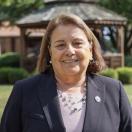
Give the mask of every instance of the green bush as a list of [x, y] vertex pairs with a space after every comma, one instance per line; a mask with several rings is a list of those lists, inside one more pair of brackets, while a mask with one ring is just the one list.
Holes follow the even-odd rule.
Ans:
[[8, 84], [9, 83], [8, 78], [8, 76], [9, 72], [13, 69], [9, 68], [0, 68], [0, 84]]
[[7, 52], [9, 53], [2, 54], [0, 57], [0, 67], [20, 67], [20, 55], [18, 53], [12, 52]]
[[121, 68], [117, 68], [118, 76], [120, 81], [125, 84], [131, 84], [132, 82], [132, 68], [128, 67], [123, 67]]
[[125, 56], [125, 66], [130, 67], [132, 67], [132, 56]]
[[100, 74], [105, 76], [110, 77], [116, 79], [118, 79], [118, 74], [116, 70], [110, 68], [108, 69], [107, 69], [101, 72]]
[[8, 75], [8, 80], [10, 84], [12, 84], [16, 82], [18, 80], [24, 79], [24, 78], [28, 77], [28, 75], [27, 71], [26, 71], [23, 69], [22, 68], [20, 69], [14, 68], [16, 69], [11, 70]]
[[12, 84], [16, 82], [18, 80], [20, 80], [28, 77], [29, 73], [28, 75], [28, 72], [21, 68], [11, 68], [7, 67], [5, 68], [0, 68], [0, 84]]

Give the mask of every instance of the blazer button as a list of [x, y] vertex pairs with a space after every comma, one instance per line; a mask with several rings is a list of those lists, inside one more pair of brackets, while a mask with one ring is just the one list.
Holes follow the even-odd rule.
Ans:
[[95, 96], [95, 101], [99, 103], [100, 101], [101, 103], [101, 98], [99, 96]]

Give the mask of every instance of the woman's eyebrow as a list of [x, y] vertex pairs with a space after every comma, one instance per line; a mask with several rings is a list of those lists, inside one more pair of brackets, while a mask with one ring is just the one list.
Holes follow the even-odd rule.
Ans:
[[74, 38], [73, 41], [85, 41], [81, 38]]
[[64, 40], [57, 40], [53, 43], [65, 42]]

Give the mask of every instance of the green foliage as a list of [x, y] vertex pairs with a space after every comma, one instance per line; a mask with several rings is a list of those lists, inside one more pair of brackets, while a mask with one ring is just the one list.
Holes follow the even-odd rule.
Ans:
[[34, 10], [42, 8], [44, 6], [43, 1], [44, 0], [0, 0], [0, 19], [3, 20], [9, 20], [13, 22], [18, 19], [25, 15], [26, 14], [32, 12]]
[[8, 79], [8, 75], [11, 70], [11, 68], [0, 68], [0, 84], [8, 84], [9, 83]]
[[0, 57], [0, 67], [19, 67], [20, 65], [20, 55], [17, 53], [11, 52], [7, 52], [9, 53], [2, 54]]
[[105, 76], [110, 77], [116, 79], [118, 79], [118, 74], [116, 70], [112, 69], [108, 68], [110, 69], [107, 69], [101, 72], [100, 74]]
[[20, 80], [28, 77], [28, 75], [27, 71], [23, 70], [25, 69], [20, 69], [14, 68], [16, 69], [13, 69], [9, 72], [8, 77], [9, 84], [13, 84], [18, 80]]
[[100, 0], [100, 4], [105, 7], [107, 7], [107, 8], [112, 10], [126, 17], [131, 21], [132, 19], [132, 12], [131, 14], [132, 8], [132, 0]]
[[130, 67], [132, 67], [132, 56], [131, 55], [129, 56], [125, 56], [125, 66]]
[[20, 80], [28, 77], [29, 76], [28, 72], [21, 68], [14, 68], [7, 67], [3, 68], [0, 68], [0, 84], [12, 84], [16, 82], [18, 80]]
[[118, 75], [119, 79], [122, 83], [129, 84], [131, 84], [132, 82], [132, 68], [128, 67], [124, 67], [120, 68], [117, 68]]
[[114, 79], [119, 79], [122, 83], [127, 84], [132, 84], [132, 68], [130, 67], [122, 67], [115, 69], [116, 70], [112, 69], [109, 68], [99, 73], [101, 75], [102, 75], [113, 78]]

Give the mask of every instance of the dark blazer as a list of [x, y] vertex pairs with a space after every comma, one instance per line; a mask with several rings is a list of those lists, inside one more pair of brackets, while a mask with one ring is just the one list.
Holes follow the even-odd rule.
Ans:
[[[53, 75], [48, 73], [44, 73], [46, 74], [41, 74], [30, 78], [25, 80], [19, 81], [16, 83], [7, 103], [1, 122], [0, 128], [0, 132], [65, 132], [65, 128], [63, 122], [59, 106], [56, 87], [56, 83], [55, 79]], [[132, 132], [132, 113], [128, 99], [120, 82], [109, 78], [98, 75], [93, 74], [89, 74], [87, 77], [87, 90], [86, 109], [83, 130], [83, 132]], [[97, 95], [101, 100], [96, 99]]]

